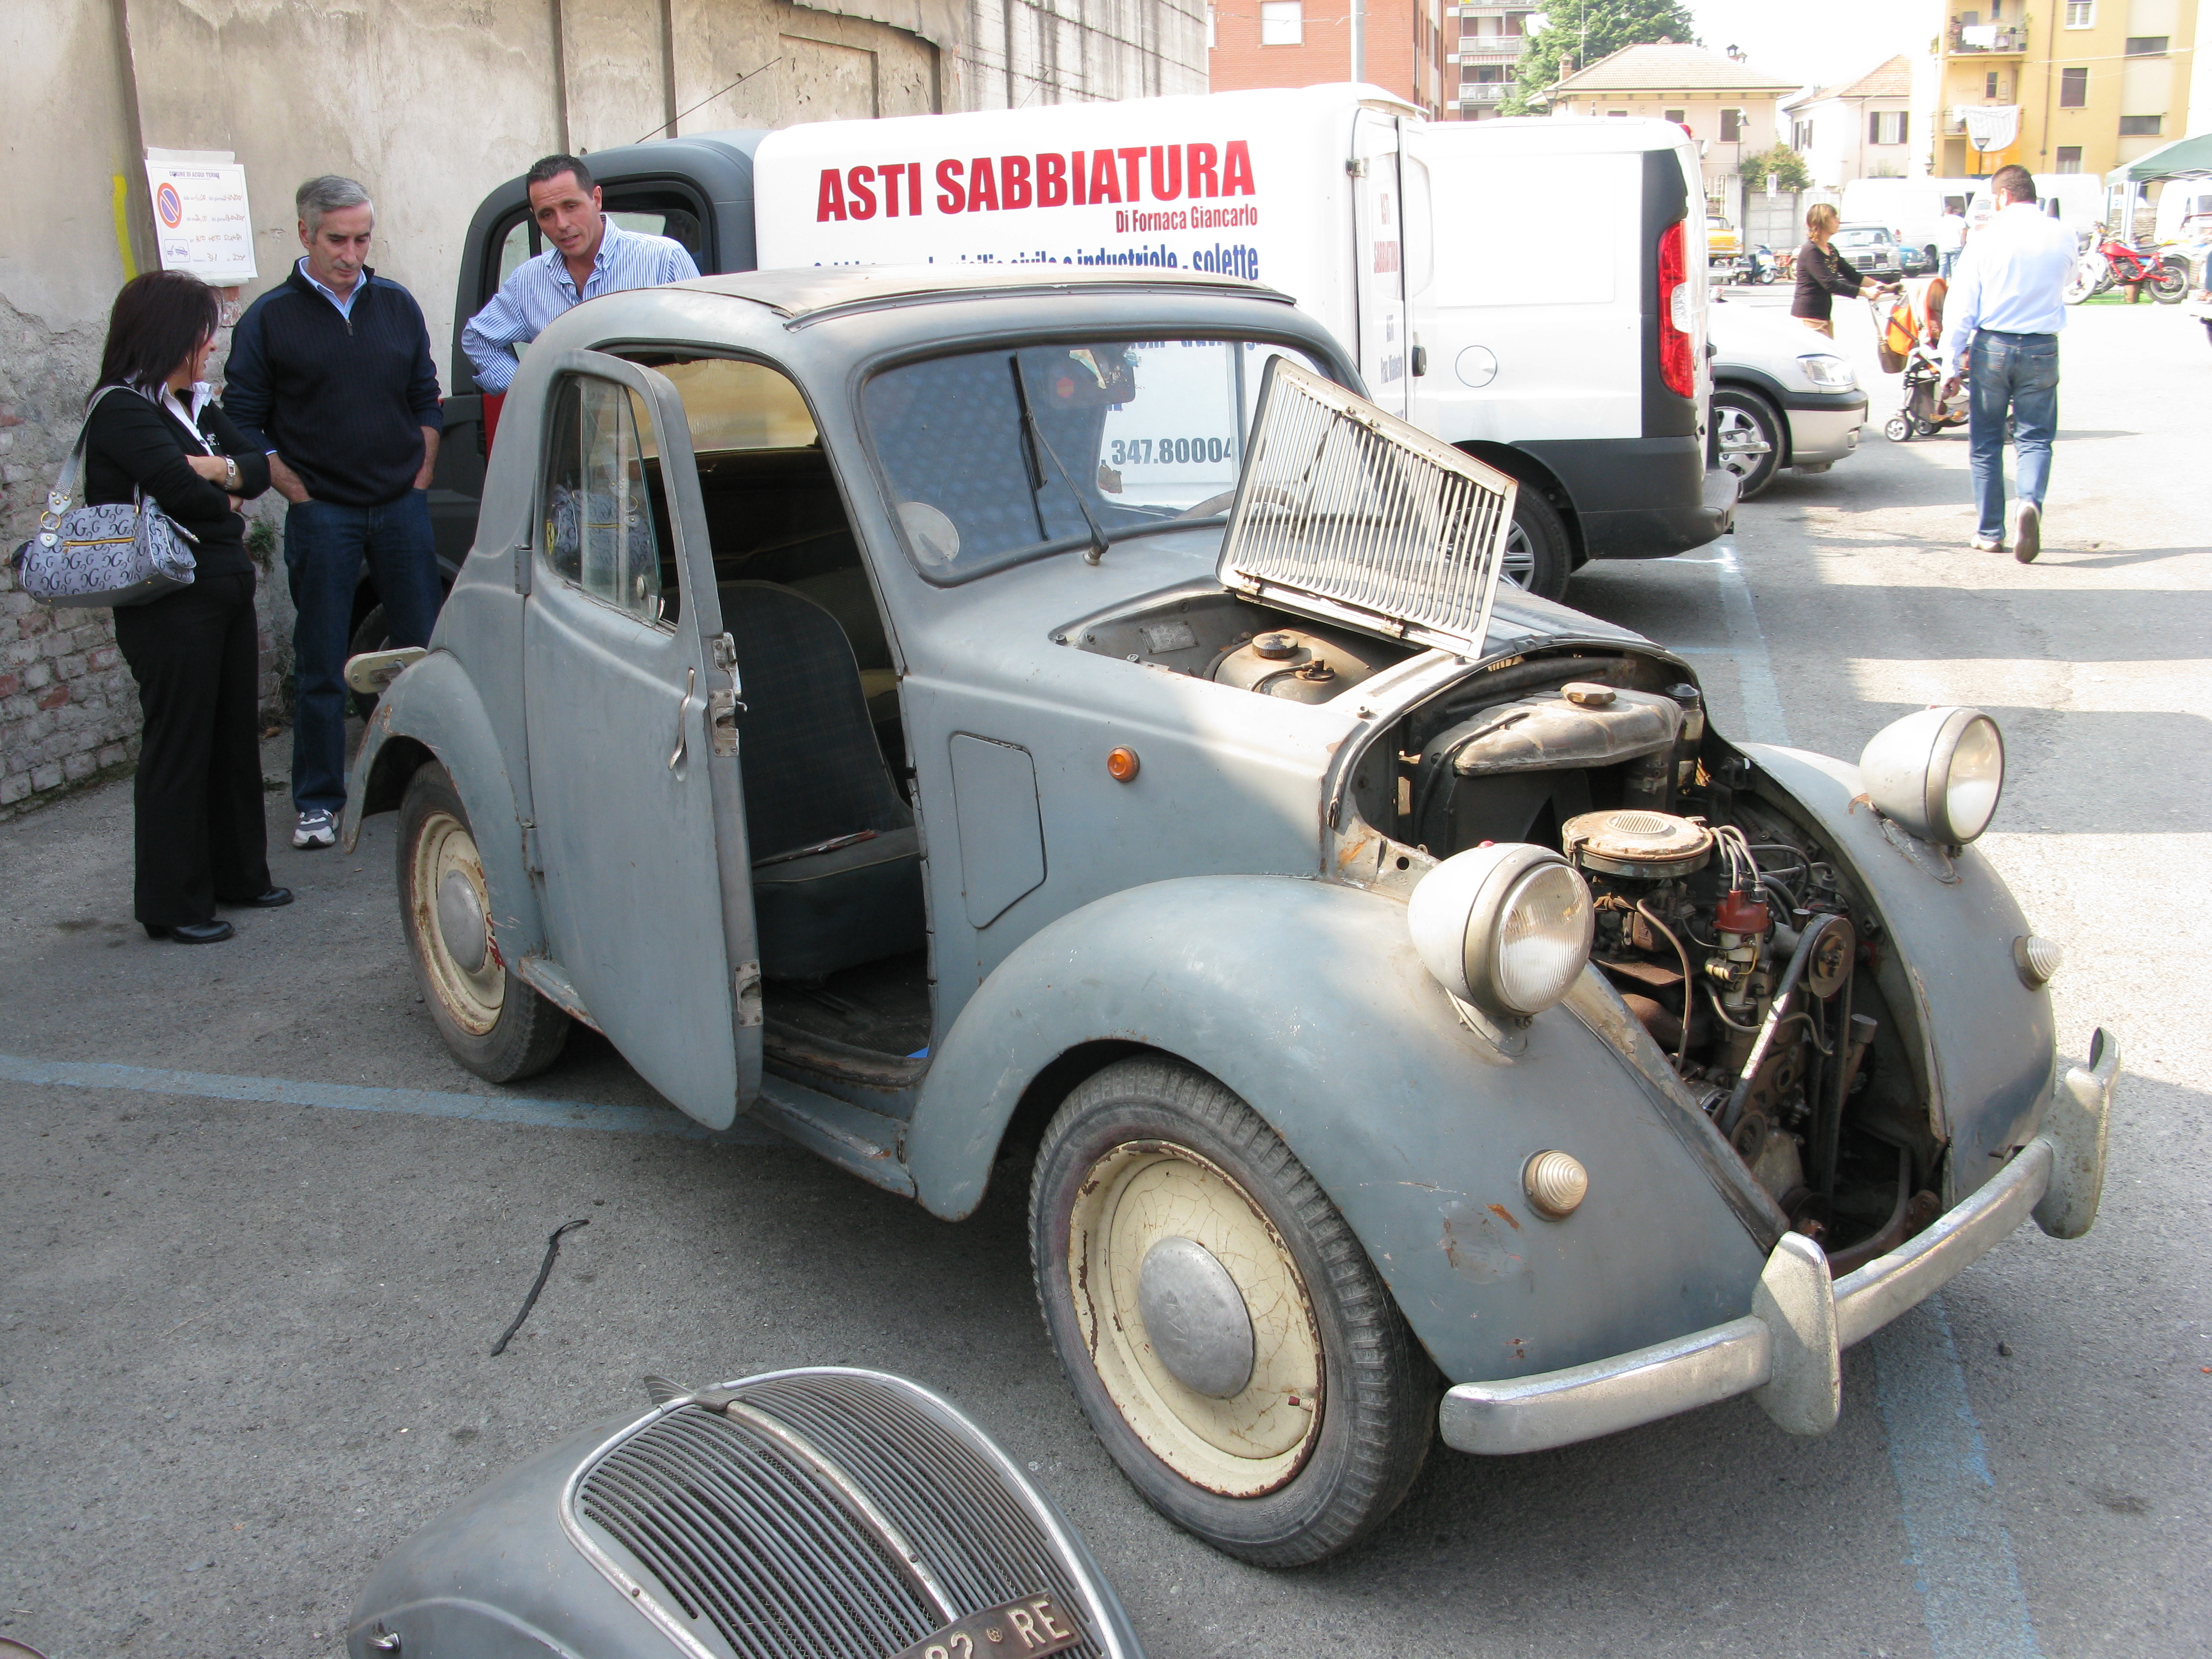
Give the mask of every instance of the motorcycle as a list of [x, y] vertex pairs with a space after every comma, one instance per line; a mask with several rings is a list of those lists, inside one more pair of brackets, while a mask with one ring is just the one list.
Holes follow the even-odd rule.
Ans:
[[1747, 268], [1744, 279], [1757, 285], [1773, 285], [1781, 276], [1781, 261], [1771, 246], [1762, 244], [1757, 246], [1747, 262]]
[[2079, 261], [2063, 295], [2066, 303], [2077, 304], [2121, 284], [2144, 284], [2159, 304], [2179, 303], [2190, 291], [2188, 262], [2179, 256], [2136, 249], [2118, 237], [2106, 236], [2099, 240]]

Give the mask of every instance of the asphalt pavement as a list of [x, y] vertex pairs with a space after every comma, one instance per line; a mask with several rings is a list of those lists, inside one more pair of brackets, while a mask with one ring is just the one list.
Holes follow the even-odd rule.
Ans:
[[[2212, 355], [2200, 328], [2168, 307], [2088, 307], [2064, 337], [2062, 426], [2040, 563], [1973, 552], [1964, 436], [1885, 442], [1896, 383], [1877, 375], [1864, 313], [1846, 308], [1842, 334], [1875, 402], [1861, 453], [1822, 477], [1783, 476], [1726, 541], [1678, 561], [1593, 568], [1571, 600], [1692, 653], [1723, 731], [1850, 756], [1884, 723], [1929, 701], [1978, 703], [2003, 724], [2011, 770], [1987, 849], [2068, 963], [2054, 984], [2062, 1048], [2078, 1058], [2100, 1023], [2120, 1033], [2127, 1057], [2103, 1212], [2087, 1240], [2061, 1244], [2028, 1227], [1914, 1315], [1845, 1358], [1843, 1421], [1822, 1440], [1789, 1439], [1746, 1400], [1591, 1444], [1504, 1462], [1437, 1453], [1405, 1507], [1365, 1548], [1311, 1571], [1262, 1573], [1218, 1557], [1147, 1510], [1091, 1439], [1046, 1345], [1031, 1294], [1018, 1194], [949, 1225], [765, 1135], [692, 1139], [605, 1042], [581, 1031], [556, 1069], [514, 1091], [485, 1086], [450, 1062], [416, 993], [393, 902], [390, 817], [374, 820], [357, 853], [294, 854], [281, 788], [269, 796], [276, 876], [301, 902], [238, 917], [239, 940], [211, 950], [149, 943], [130, 920], [130, 788], [114, 784], [0, 828], [0, 1632], [60, 1659], [325, 1655], [373, 1564], [466, 1489], [576, 1425], [645, 1407], [645, 1371], [701, 1383], [791, 1364], [854, 1364], [902, 1370], [950, 1395], [1032, 1469], [1097, 1548], [1154, 1656], [1870, 1656], [1894, 1659], [2211, 1652], [2212, 1293], [2203, 1201], [2212, 1045], [2191, 964], [2212, 959], [2212, 549], [2206, 546]], [[487, 1352], [532, 1280], [550, 1230], [580, 1217], [533, 1315], [505, 1356]]]

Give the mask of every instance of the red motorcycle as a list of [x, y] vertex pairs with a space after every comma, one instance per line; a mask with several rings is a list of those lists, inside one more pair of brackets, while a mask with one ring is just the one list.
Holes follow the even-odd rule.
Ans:
[[2135, 248], [2118, 237], [2104, 237], [2080, 262], [2065, 297], [2069, 303], [2077, 303], [2093, 295], [2105, 293], [2118, 284], [2145, 283], [2154, 299], [2164, 304], [2178, 304], [2188, 293], [2189, 268], [2186, 260], [2177, 255], [2164, 255]]

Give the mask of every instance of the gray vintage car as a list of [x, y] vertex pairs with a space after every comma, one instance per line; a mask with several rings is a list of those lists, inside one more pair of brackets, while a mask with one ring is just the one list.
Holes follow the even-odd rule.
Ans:
[[401, 653], [356, 761], [348, 821], [397, 808], [399, 900], [432, 1014], [459, 1060], [496, 1082], [548, 1066], [574, 1019], [602, 1031], [655, 1090], [709, 1127], [744, 1113], [946, 1218], [972, 1212], [992, 1179], [1026, 1179], [1043, 1322], [1101, 1440], [1151, 1503], [1224, 1551], [1270, 1565], [1313, 1561], [1356, 1540], [1400, 1501], [1434, 1440], [1482, 1455], [1559, 1446], [1748, 1392], [1789, 1431], [1820, 1433], [1839, 1411], [1838, 1352], [1931, 1292], [2027, 1218], [2073, 1237], [2094, 1217], [2118, 1047], [2100, 1031], [2084, 1066], [2057, 1062], [2048, 981], [2059, 963], [1972, 845], [1997, 805], [2003, 743], [1978, 710], [1929, 709], [1880, 733], [1857, 765], [1719, 736], [1685, 662], [1634, 635], [1497, 584], [1512, 482], [1373, 409], [1338, 343], [1266, 289], [1170, 272], [969, 270], [757, 272], [592, 300], [532, 347], [498, 430], [477, 536], [427, 653]]

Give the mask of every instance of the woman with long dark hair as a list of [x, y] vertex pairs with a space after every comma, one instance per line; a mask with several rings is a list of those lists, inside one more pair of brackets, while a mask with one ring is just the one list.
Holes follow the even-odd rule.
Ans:
[[203, 382], [221, 318], [215, 290], [186, 272], [145, 273], [123, 286], [111, 313], [98, 386], [123, 388], [99, 399], [87, 423], [84, 500], [91, 505], [143, 499], [158, 507], [191, 539], [197, 573], [190, 586], [114, 613], [118, 644], [137, 683], [144, 728], [136, 779], [136, 915], [151, 937], [210, 944], [233, 937], [231, 924], [215, 916], [216, 904], [270, 908], [291, 902], [291, 892], [271, 884], [267, 860], [257, 711], [258, 647], [254, 570], [244, 548], [240, 504], [269, 487], [268, 460], [234, 428]]

